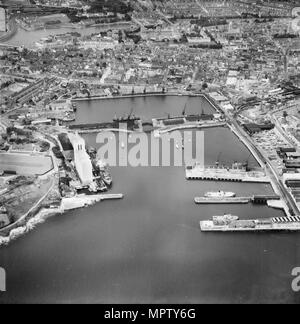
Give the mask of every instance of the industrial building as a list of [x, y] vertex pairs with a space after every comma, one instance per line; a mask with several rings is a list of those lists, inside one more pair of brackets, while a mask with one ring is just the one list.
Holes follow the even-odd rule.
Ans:
[[84, 139], [77, 133], [76, 134], [70, 133], [68, 135], [74, 150], [74, 165], [76, 169], [78, 175], [83, 186], [89, 186], [93, 181], [93, 169], [91, 161], [89, 156], [86, 151]]

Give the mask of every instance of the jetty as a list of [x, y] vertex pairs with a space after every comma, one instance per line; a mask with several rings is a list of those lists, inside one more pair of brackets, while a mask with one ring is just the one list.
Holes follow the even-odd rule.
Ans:
[[264, 232], [273, 231], [277, 232], [288, 231], [297, 232], [295, 231], [300, 231], [300, 218], [293, 220], [288, 220], [283, 217], [281, 222], [275, 221], [275, 219], [248, 220], [239, 220], [231, 222], [227, 224], [220, 225], [216, 224], [212, 221], [200, 221], [200, 227], [201, 231], [206, 232]]
[[105, 194], [89, 195], [81, 194], [83, 195], [78, 195], [74, 197], [70, 198], [63, 198], [61, 207], [63, 211], [65, 211], [77, 209], [87, 207], [95, 204], [96, 203], [107, 200], [116, 200], [123, 199], [125, 195], [121, 194]]
[[194, 200], [196, 204], [247, 204], [251, 201], [251, 197], [239, 197], [223, 198], [219, 199], [217, 198], [199, 197], [195, 197], [195, 199]]
[[195, 201], [196, 204], [246, 204], [250, 203], [257, 204], [267, 204], [271, 206], [276, 205], [276, 206], [279, 204], [272, 203], [276, 201], [280, 202], [280, 196], [276, 195], [253, 195], [255, 196], [243, 197], [228, 197], [224, 198], [204, 197], [195, 197], [194, 201]]
[[270, 183], [271, 181], [269, 177], [263, 172], [257, 171], [248, 171], [240, 169], [220, 168], [209, 168], [198, 166], [193, 167], [186, 167], [186, 180], [194, 180], [217, 181], [242, 182], [265, 183]]
[[101, 194], [100, 196], [99, 194], [101, 201], [108, 200], [116, 200], [123, 199], [124, 197], [124, 195], [122, 194]]

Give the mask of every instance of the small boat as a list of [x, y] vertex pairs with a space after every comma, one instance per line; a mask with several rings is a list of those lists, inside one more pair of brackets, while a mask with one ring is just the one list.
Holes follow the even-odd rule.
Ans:
[[72, 122], [76, 120], [75, 118], [70, 117], [66, 117], [62, 119], [62, 121], [67, 122]]

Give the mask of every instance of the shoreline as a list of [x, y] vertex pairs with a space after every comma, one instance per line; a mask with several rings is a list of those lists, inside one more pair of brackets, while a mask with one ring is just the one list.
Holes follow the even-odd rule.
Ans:
[[[26, 223], [13, 228], [9, 231], [8, 235], [4, 236], [0, 233], [0, 248], [7, 245], [16, 239], [28, 233], [34, 229], [40, 224], [44, 223], [48, 218], [56, 216], [65, 214], [69, 211], [88, 207], [92, 206], [102, 201], [109, 200], [115, 200], [124, 198], [124, 194], [102, 194], [88, 195], [82, 194], [76, 196], [72, 198], [63, 198], [59, 207], [51, 209], [49, 208], [43, 208], [39, 210], [39, 212], [32, 217], [27, 220], [22, 220]], [[15, 227], [18, 223], [10, 225]], [[2, 230], [5, 231], [5, 228]]]
[[4, 236], [3, 237], [1, 233], [0, 235], [0, 249], [2, 246], [6, 246], [18, 238], [28, 233], [37, 227], [37, 225], [44, 223], [47, 219], [51, 217], [56, 216], [59, 214], [63, 214], [63, 211], [56, 209], [50, 210], [52, 209], [41, 209], [36, 215], [28, 220], [24, 225], [14, 228], [10, 231], [8, 235]]

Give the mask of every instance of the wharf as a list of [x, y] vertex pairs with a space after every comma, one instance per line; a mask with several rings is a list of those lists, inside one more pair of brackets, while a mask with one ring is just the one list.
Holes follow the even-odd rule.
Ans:
[[254, 172], [252, 171], [248, 172], [240, 170], [235, 170], [211, 168], [196, 167], [191, 169], [187, 168], [186, 171], [186, 180], [195, 180], [218, 181], [242, 182], [266, 183], [270, 183], [270, 178], [261, 172]]
[[[250, 232], [279, 231], [290, 231], [294, 232], [296, 231], [300, 231], [300, 222], [281, 223], [265, 222], [258, 220], [250, 220], [246, 221], [238, 221], [238, 222], [226, 225], [216, 225], [211, 221], [200, 221], [200, 225], [201, 231], [206, 232]], [[245, 225], [245, 223], [246, 222], [249, 224]], [[244, 224], [240, 222], [244, 222]]]
[[251, 202], [252, 198], [250, 197], [240, 197], [222, 198], [217, 198], [199, 197], [195, 197], [194, 201], [195, 201], [196, 204], [246, 204], [250, 202]]
[[247, 197], [227, 197], [223, 198], [197, 197], [196, 196], [194, 200], [196, 204], [246, 204], [251, 202], [254, 204], [267, 204], [271, 206], [276, 205], [277, 208], [280, 208], [281, 204], [280, 196], [274, 195], [253, 195], [255, 196]]
[[82, 208], [93, 205], [96, 203], [106, 200], [114, 200], [123, 199], [125, 195], [121, 194], [107, 194], [89, 195], [81, 194], [83, 195], [78, 195], [74, 197], [70, 198], [63, 198], [62, 203], [62, 210], [65, 211]]
[[124, 197], [124, 195], [122, 194], [102, 194], [100, 195], [99, 195], [102, 201], [105, 200], [114, 200], [123, 199]]

